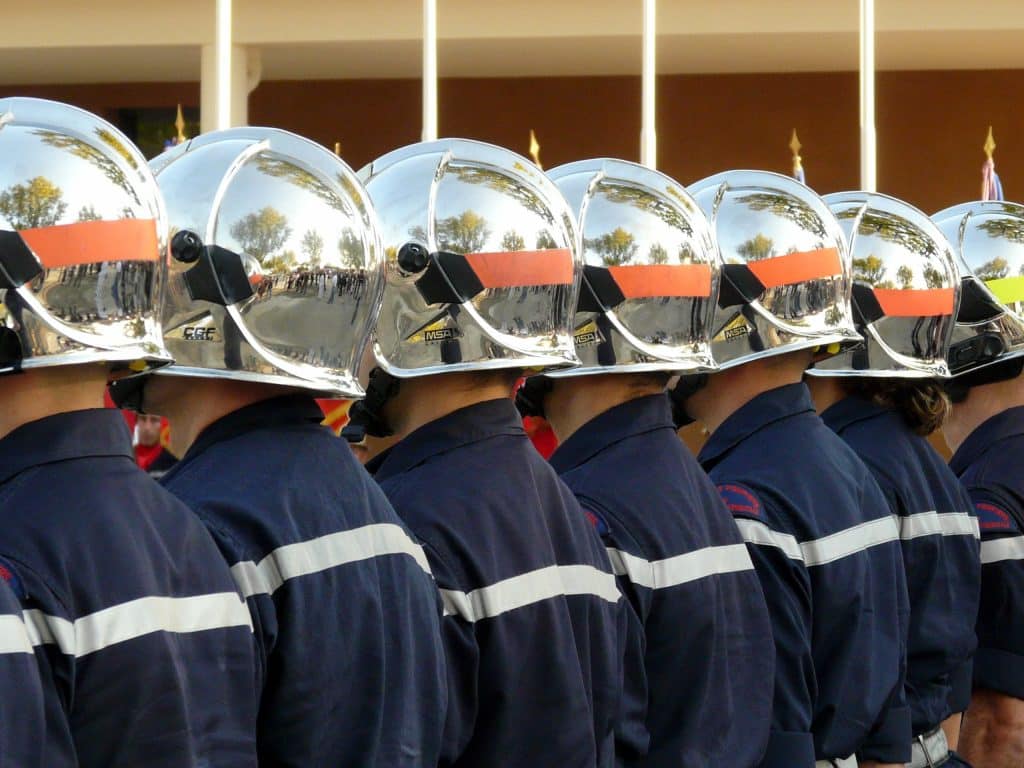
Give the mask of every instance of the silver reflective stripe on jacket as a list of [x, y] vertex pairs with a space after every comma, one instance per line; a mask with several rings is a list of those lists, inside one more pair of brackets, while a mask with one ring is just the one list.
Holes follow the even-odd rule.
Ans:
[[935, 768], [946, 763], [949, 756], [949, 745], [945, 734], [940, 726], [927, 733], [916, 737], [912, 745], [912, 753], [911, 762], [907, 764], [907, 768]]
[[815, 768], [858, 768], [858, 762], [856, 756], [852, 755], [845, 758], [839, 758], [824, 760], [818, 760], [815, 764]]

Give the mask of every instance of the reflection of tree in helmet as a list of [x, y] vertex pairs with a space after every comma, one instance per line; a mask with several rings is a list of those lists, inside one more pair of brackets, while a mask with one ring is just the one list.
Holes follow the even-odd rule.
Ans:
[[351, 229], [346, 229], [339, 240], [338, 245], [339, 252], [341, 256], [342, 265], [354, 269], [358, 269], [363, 267], [365, 252], [362, 240]]
[[648, 254], [648, 262], [651, 264], [667, 264], [669, 257], [667, 249], [660, 243], [656, 242], [650, 246]]
[[[546, 204], [528, 187], [518, 180], [501, 172], [484, 167], [468, 166], [451, 166], [450, 169], [459, 180], [467, 183], [483, 185], [506, 196], [514, 199], [521, 205], [546, 220], [550, 220], [551, 213]], [[517, 163], [518, 169], [527, 172], [531, 172]]]
[[459, 253], [477, 253], [482, 250], [490, 233], [486, 219], [472, 210], [466, 210], [462, 214], [445, 218], [437, 223], [437, 237], [439, 249]]
[[873, 254], [869, 254], [868, 256], [859, 258], [852, 259], [853, 277], [855, 281], [867, 283], [868, 285], [882, 287], [882, 281], [887, 270], [880, 258]]
[[901, 216], [891, 214], [875, 209], [865, 211], [860, 221], [857, 235], [875, 236], [902, 246], [908, 251], [925, 256], [934, 256], [938, 253], [935, 241], [921, 229]]
[[595, 251], [599, 255], [606, 266], [617, 266], [625, 264], [634, 257], [639, 247], [633, 235], [621, 227], [617, 227], [612, 232], [603, 234], [595, 238], [584, 238], [584, 248]]
[[745, 241], [737, 248], [737, 252], [748, 261], [756, 261], [762, 259], [769, 258], [775, 255], [774, 241], [762, 233], [758, 233], [757, 235]]
[[[39, 136], [44, 143], [57, 149], [68, 150], [75, 156], [87, 161], [101, 171], [105, 177], [132, 198], [136, 204], [142, 204], [133, 186], [116, 162], [90, 143], [76, 137], [43, 129], [36, 129], [33, 134]], [[97, 136], [110, 146], [113, 139], [116, 143], [115, 149], [122, 158], [130, 154], [107, 130], [97, 129]], [[128, 162], [133, 168], [137, 168], [133, 159]]]
[[287, 225], [287, 217], [272, 206], [266, 206], [259, 211], [249, 214], [233, 224], [230, 229], [231, 235], [237, 240], [244, 251], [255, 257], [262, 263], [267, 256], [281, 248], [291, 233], [291, 229]]
[[912, 288], [914, 275], [912, 269], [906, 265], [902, 265], [898, 269], [896, 274], [900, 287], [905, 290]]
[[537, 235], [536, 246], [536, 250], [557, 249], [558, 245], [551, 234], [547, 231], [543, 231]]
[[313, 229], [309, 229], [304, 234], [301, 241], [300, 246], [305, 257], [308, 265], [312, 267], [318, 267], [321, 263], [324, 244], [324, 240], [317, 231]]
[[756, 211], [769, 211], [779, 216], [793, 221], [803, 229], [818, 236], [822, 237], [826, 234], [822, 218], [817, 212], [802, 200], [789, 194], [765, 192], [759, 192], [741, 195], [737, 201]]
[[989, 237], [1007, 239], [1017, 243], [1024, 243], [1024, 221], [1021, 217], [1021, 211], [1019, 205], [1002, 205], [1007, 217], [991, 217], [979, 222], [976, 227], [986, 233]]
[[259, 172], [278, 178], [313, 194], [331, 207], [339, 211], [346, 212], [344, 201], [328, 183], [306, 170], [285, 160], [266, 154], [260, 154], [254, 162]]
[[975, 270], [975, 275], [979, 278], [985, 281], [1004, 278], [1009, 274], [1009, 266], [1007, 260], [1002, 257], [996, 257], [984, 263]]
[[927, 287], [931, 289], [936, 289], [945, 287], [948, 282], [946, 276], [939, 270], [933, 266], [929, 265], [924, 268], [923, 273]]
[[689, 223], [679, 210], [661, 197], [654, 196], [647, 191], [623, 184], [603, 184], [600, 189], [600, 193], [609, 203], [628, 205], [655, 216], [668, 225], [688, 235], [693, 234]]
[[99, 220], [102, 218], [92, 205], [90, 204], [81, 207], [77, 216], [77, 220], [80, 222], [93, 221]]
[[526, 250], [525, 238], [514, 230], [509, 230], [503, 235], [501, 243], [502, 250], [508, 252], [516, 252]]
[[20, 230], [51, 226], [57, 223], [65, 212], [67, 205], [63, 200], [62, 190], [46, 177], [37, 176], [22, 184], [15, 184], [0, 193], [0, 213], [14, 230]]

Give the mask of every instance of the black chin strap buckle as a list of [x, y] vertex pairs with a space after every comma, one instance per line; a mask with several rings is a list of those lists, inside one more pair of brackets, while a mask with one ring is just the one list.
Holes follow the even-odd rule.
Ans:
[[371, 371], [364, 399], [354, 402], [349, 409], [349, 422], [343, 430], [342, 435], [351, 442], [361, 442], [366, 435], [377, 437], [389, 437], [395, 432], [387, 423], [382, 414], [383, 406], [397, 394], [400, 386], [400, 380], [377, 367]]
[[515, 394], [515, 404], [521, 416], [545, 418], [544, 403], [545, 396], [553, 389], [553, 380], [549, 377], [541, 375], [528, 376]]

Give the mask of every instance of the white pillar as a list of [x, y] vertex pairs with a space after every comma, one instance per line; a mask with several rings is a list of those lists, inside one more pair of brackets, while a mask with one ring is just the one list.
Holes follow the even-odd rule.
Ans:
[[870, 192], [876, 191], [877, 183], [877, 156], [875, 110], [875, 33], [874, 0], [860, 0], [860, 185], [862, 190]]
[[[240, 126], [248, 124], [248, 96], [260, 82], [261, 72], [261, 58], [259, 49], [236, 45], [232, 47], [230, 58], [232, 66], [228, 83], [228, 103], [229, 113], [226, 127]], [[205, 133], [222, 127], [218, 118], [219, 101], [219, 82], [217, 68], [216, 45], [203, 45], [201, 53], [200, 131]]]
[[216, 12], [215, 35], [216, 98], [215, 125], [216, 129], [224, 129], [232, 126], [232, 49], [232, 0], [215, 0]]
[[431, 141], [438, 139], [438, 86], [437, 63], [437, 0], [423, 0], [422, 113], [422, 141]]
[[642, 106], [641, 125], [641, 163], [651, 168], [657, 168], [656, 109], [655, 95], [656, 87], [656, 0], [643, 0]]

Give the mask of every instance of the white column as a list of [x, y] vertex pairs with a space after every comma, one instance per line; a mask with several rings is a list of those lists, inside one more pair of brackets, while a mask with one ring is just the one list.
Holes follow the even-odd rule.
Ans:
[[220, 130], [232, 126], [232, 100], [231, 96], [232, 72], [232, 0], [215, 0], [216, 8], [215, 39], [216, 83], [216, 96], [215, 127]]
[[438, 86], [437, 63], [437, 0], [423, 0], [423, 23], [422, 104], [422, 141], [431, 141], [438, 139]]
[[[236, 45], [231, 48], [230, 57], [232, 65], [227, 87], [229, 112], [226, 127], [240, 126], [248, 124], [248, 96], [259, 83], [261, 75], [261, 58], [259, 49]], [[201, 53], [200, 131], [205, 133], [222, 127], [218, 113], [220, 89], [217, 66], [218, 61], [215, 45], [203, 45]]]
[[642, 106], [641, 125], [641, 163], [651, 168], [657, 168], [656, 109], [655, 93], [656, 89], [656, 0], [643, 0]]
[[860, 185], [862, 190], [872, 192], [876, 191], [877, 181], [877, 157], [875, 111], [875, 31], [874, 0], [860, 0], [860, 170]]

